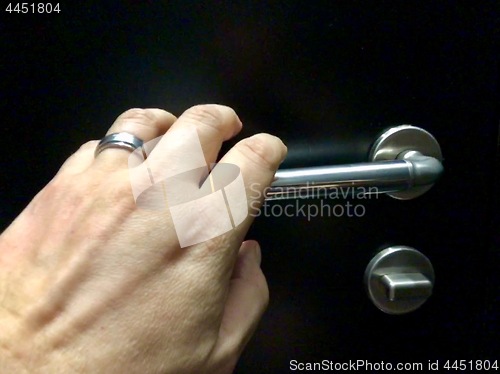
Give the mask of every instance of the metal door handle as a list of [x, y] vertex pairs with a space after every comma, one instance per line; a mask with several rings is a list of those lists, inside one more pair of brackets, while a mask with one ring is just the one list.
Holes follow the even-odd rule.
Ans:
[[350, 195], [384, 193], [395, 198], [405, 200], [417, 197], [428, 191], [441, 175], [443, 171], [441, 150], [437, 141], [431, 134], [420, 128], [409, 125], [403, 125], [389, 129], [380, 136], [372, 147], [369, 158], [370, 162], [365, 163], [277, 170], [274, 181], [266, 194], [266, 200], [320, 197], [327, 197], [332, 190], [341, 189], [348, 189]]

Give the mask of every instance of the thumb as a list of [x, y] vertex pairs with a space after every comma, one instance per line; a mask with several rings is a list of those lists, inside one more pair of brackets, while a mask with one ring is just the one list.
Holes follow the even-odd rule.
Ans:
[[244, 348], [252, 336], [269, 302], [269, 291], [266, 279], [260, 267], [261, 259], [261, 252], [259, 244], [255, 241], [246, 241], [242, 243], [230, 282], [229, 291], [220, 328], [218, 341], [214, 351], [214, 360], [225, 369], [218, 372], [232, 372], [236, 363]]

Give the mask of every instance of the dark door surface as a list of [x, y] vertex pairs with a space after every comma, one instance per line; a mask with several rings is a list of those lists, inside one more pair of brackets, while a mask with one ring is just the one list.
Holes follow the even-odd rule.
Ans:
[[[494, 2], [472, 3], [443, 2], [414, 3], [286, 2], [226, 2], [190, 4], [186, 2], [91, 2], [61, 5], [61, 14], [30, 15], [4, 14], [0, 26], [3, 34], [2, 75], [2, 126], [4, 130], [2, 178], [2, 229], [7, 225], [75, 149], [86, 140], [101, 138], [116, 115], [131, 107], [161, 107], [178, 114], [195, 103], [220, 102], [235, 108], [246, 127], [239, 138], [263, 131], [281, 136], [291, 152], [283, 167], [367, 162], [370, 146], [382, 129], [399, 124], [412, 124], [426, 129], [438, 139], [444, 156], [444, 176], [428, 193], [411, 201], [399, 201], [386, 196], [368, 199], [339, 199], [329, 203], [363, 205], [362, 215], [333, 217], [273, 216], [257, 218], [248, 236], [260, 241], [263, 251], [263, 268], [270, 286], [271, 300], [267, 313], [239, 363], [235, 373], [290, 373], [292, 362], [367, 360], [372, 363], [424, 363], [440, 361], [441, 369], [447, 360], [500, 360], [499, 326], [498, 225], [496, 218], [498, 117], [496, 109], [497, 55], [493, 36], [499, 6]], [[435, 267], [436, 281], [433, 294], [420, 310], [397, 316], [382, 313], [369, 300], [363, 282], [364, 269], [377, 252], [392, 245], [410, 245], [425, 254]], [[317, 200], [306, 200], [300, 204], [318, 204]]]

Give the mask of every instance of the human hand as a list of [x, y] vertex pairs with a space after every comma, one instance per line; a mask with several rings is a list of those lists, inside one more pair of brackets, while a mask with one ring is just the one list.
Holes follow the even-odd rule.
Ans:
[[[0, 237], [0, 369], [2, 373], [231, 373], [268, 303], [268, 287], [260, 266], [261, 252], [255, 241], [242, 242], [252, 221], [251, 214], [233, 230], [209, 240], [186, 248], [181, 248], [168, 210], [152, 211], [138, 208], [132, 195], [127, 161], [130, 153], [123, 149], [107, 149], [94, 158], [95, 140], [85, 144], [66, 161], [52, 181], [41, 191]], [[242, 125], [232, 108], [216, 105], [203, 105], [190, 108], [177, 119], [170, 113], [157, 109], [132, 109], [120, 115], [107, 133], [126, 132], [146, 141], [189, 125], [196, 128], [207, 164], [215, 162], [222, 143], [239, 133]], [[239, 166], [247, 189], [257, 186], [261, 192], [272, 182], [275, 172], [286, 154], [286, 146], [277, 138], [264, 133], [239, 141], [220, 161]], [[174, 137], [164, 144], [166, 162], [176, 164]], [[255, 207], [264, 197], [247, 194], [249, 207]]]

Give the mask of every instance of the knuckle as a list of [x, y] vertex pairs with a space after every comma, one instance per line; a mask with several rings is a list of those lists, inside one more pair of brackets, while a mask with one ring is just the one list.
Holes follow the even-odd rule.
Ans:
[[93, 140], [83, 143], [78, 149], [78, 150], [69, 157], [66, 160], [60, 169], [59, 172], [64, 172], [68, 166], [69, 165], [75, 163], [80, 157], [84, 157], [82, 155], [87, 152], [95, 150], [99, 142], [98, 140]]
[[190, 108], [184, 112], [183, 116], [196, 125], [200, 126], [206, 126], [210, 127], [219, 132], [223, 130], [224, 123], [229, 122], [233, 119], [237, 117], [236, 113], [233, 109], [229, 107], [211, 104], [205, 104], [203, 105], [197, 105]]
[[42, 192], [45, 196], [47, 198], [51, 200], [58, 201], [61, 199], [63, 192], [67, 193], [70, 188], [70, 179], [67, 178], [67, 176], [60, 173], [55, 175], [43, 189]]
[[60, 173], [62, 172], [56, 174], [42, 190], [39, 195], [40, 201], [51, 202], [57, 202], [60, 206], [71, 205], [75, 204], [75, 202], [80, 201], [86, 193], [85, 185], [80, 180], [82, 179], [77, 175], [73, 175], [66, 173]]
[[131, 186], [128, 180], [128, 175], [123, 172], [118, 172], [114, 175], [114, 179], [112, 183], [106, 183], [100, 184], [104, 190], [103, 195], [108, 196], [108, 200], [112, 203], [112, 205], [122, 206], [128, 209], [132, 209], [136, 206]]
[[80, 146], [79, 151], [85, 151], [91, 149], [95, 149], [97, 146], [99, 142], [99, 140], [91, 140], [86, 142]]
[[118, 118], [118, 120], [127, 121], [132, 121], [142, 123], [142, 122], [154, 120], [156, 118], [155, 113], [147, 109], [137, 108], [131, 108], [121, 114]]
[[269, 169], [273, 169], [276, 168], [277, 164], [280, 160], [277, 160], [277, 151], [272, 141], [269, 141], [270, 135], [259, 134], [243, 140], [240, 143], [241, 148], [240, 149], [246, 158], [259, 165]]
[[231, 240], [229, 235], [220, 235], [210, 239], [202, 243], [203, 250], [199, 254], [204, 257], [207, 256], [213, 256], [222, 257], [226, 255], [227, 249], [231, 247]]
[[213, 125], [218, 122], [222, 119], [222, 115], [219, 109], [214, 105], [197, 105], [190, 108], [185, 112], [185, 116], [194, 121], [198, 123], [207, 124]]

